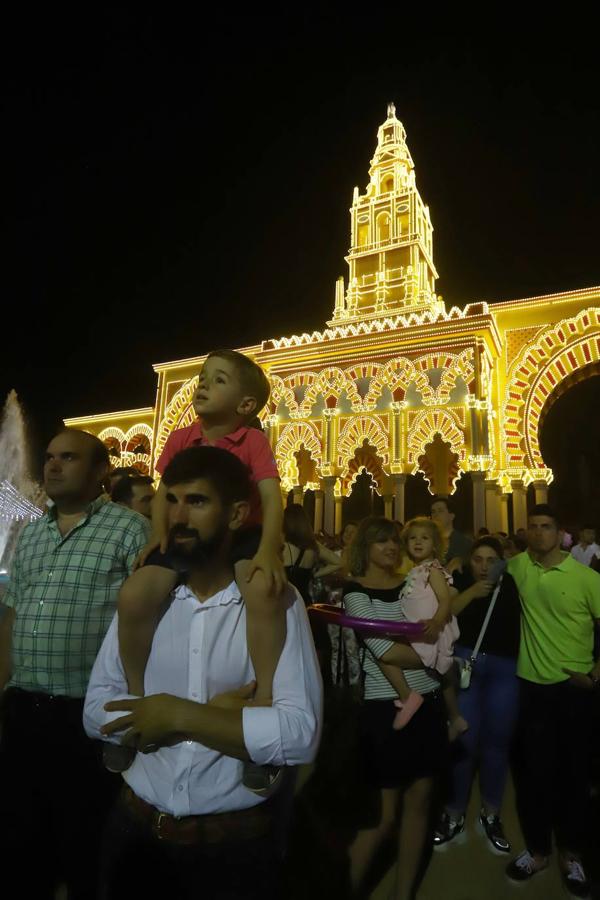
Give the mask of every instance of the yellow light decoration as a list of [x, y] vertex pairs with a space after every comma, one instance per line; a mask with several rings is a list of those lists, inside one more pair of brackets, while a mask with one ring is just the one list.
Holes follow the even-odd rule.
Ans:
[[[600, 288], [594, 287], [499, 303], [473, 302], [448, 309], [436, 293], [432, 218], [417, 189], [414, 164], [407, 145], [405, 131], [391, 103], [385, 120], [379, 128], [366, 191], [355, 189], [350, 210], [350, 238], [347, 276], [336, 278], [333, 315], [323, 330], [271, 339], [240, 349], [264, 368], [272, 388], [270, 401], [260, 417], [276, 456], [285, 490], [296, 488], [300, 477], [310, 479], [301, 487], [324, 491], [325, 517], [331, 501], [349, 493], [361, 468], [397, 479], [418, 472], [422, 460], [428, 478], [437, 478], [443, 461], [447, 460], [446, 478], [451, 492], [464, 471], [485, 474], [485, 502], [492, 520], [500, 522], [499, 498], [519, 486], [550, 484], [553, 475], [541, 456], [539, 432], [544, 413], [566, 379], [577, 373], [592, 373], [600, 362]], [[121, 465], [133, 456], [156, 461], [171, 430], [193, 423], [192, 398], [203, 356], [154, 365], [157, 378], [156, 407], [66, 419], [66, 424], [94, 432], [118, 451]], [[307, 451], [314, 473], [300, 475], [297, 453]], [[148, 443], [148, 454], [136, 453], [131, 441], [137, 435]]]

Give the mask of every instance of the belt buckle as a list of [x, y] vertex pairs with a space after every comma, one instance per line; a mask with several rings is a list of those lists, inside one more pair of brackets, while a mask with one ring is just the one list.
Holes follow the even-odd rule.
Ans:
[[163, 840], [165, 839], [161, 832], [161, 830], [163, 823], [167, 818], [167, 814], [163, 812], [159, 812], [156, 820], [155, 827], [155, 832], [158, 840]]

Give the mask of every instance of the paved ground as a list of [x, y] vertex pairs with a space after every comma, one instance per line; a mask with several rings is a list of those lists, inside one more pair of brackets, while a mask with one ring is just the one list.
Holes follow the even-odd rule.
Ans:
[[[326, 733], [316, 766], [301, 771], [296, 793], [295, 812], [289, 849], [287, 900], [341, 900], [348, 897], [346, 851], [355, 831], [357, 811], [365, 802], [358, 787], [350, 749], [345, 743], [342, 728], [338, 736]], [[513, 896], [536, 900], [563, 900], [571, 895], [563, 887], [556, 861], [526, 885], [516, 885], [505, 877], [504, 868], [511, 857], [495, 855], [476, 824], [480, 797], [474, 792], [468, 814], [466, 831], [459, 843], [431, 853], [417, 896], [418, 900], [504, 900]], [[595, 799], [590, 824], [590, 842], [586, 862], [588, 874], [595, 876], [594, 900], [600, 900], [600, 801]], [[395, 855], [393, 845], [377, 861], [369, 896], [374, 900], [389, 900], [392, 888], [392, 867]], [[507, 835], [516, 853], [524, 847], [516, 813], [512, 783], [507, 792], [503, 817]]]

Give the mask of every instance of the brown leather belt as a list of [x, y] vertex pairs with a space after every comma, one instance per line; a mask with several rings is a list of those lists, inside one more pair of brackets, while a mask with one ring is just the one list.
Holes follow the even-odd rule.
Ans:
[[272, 825], [272, 805], [268, 800], [248, 809], [217, 814], [197, 815], [178, 817], [162, 812], [136, 795], [128, 785], [124, 785], [121, 796], [126, 806], [142, 821], [149, 825], [154, 835], [160, 840], [182, 845], [191, 845], [199, 843], [215, 844], [248, 840], [266, 835]]

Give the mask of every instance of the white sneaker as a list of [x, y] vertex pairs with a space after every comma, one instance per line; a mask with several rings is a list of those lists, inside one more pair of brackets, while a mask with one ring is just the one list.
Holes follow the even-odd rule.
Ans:
[[590, 885], [580, 861], [576, 859], [572, 858], [564, 861], [561, 866], [563, 883], [572, 896], [579, 898], [585, 898], [589, 897]]
[[507, 876], [512, 880], [520, 882], [524, 882], [529, 880], [535, 875], [548, 867], [548, 859], [547, 857], [542, 865], [538, 865], [528, 850], [525, 850], [508, 865], [505, 870]]

